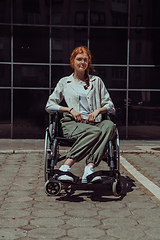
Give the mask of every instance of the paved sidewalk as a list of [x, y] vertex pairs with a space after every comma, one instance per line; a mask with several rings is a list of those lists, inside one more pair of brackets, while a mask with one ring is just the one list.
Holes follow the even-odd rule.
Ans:
[[[44, 148], [44, 140], [42, 139], [0, 139], [0, 153], [5, 152], [3, 153], [10, 151], [11, 153], [16, 151], [20, 153], [21, 152], [26, 152], [26, 150], [29, 150], [33, 152], [43, 152]], [[136, 140], [121, 140], [120, 143], [120, 151], [123, 152], [128, 152], [132, 153], [137, 152], [160, 152], [160, 140], [154, 141]]]
[[[93, 185], [87, 188], [83, 186], [79, 187], [72, 196], [66, 197], [62, 195], [54, 197], [47, 196], [44, 191], [43, 162], [43, 156], [44, 140], [11, 140], [1, 139], [0, 142], [0, 191], [0, 239], [10, 240], [14, 239], [23, 240], [57, 239], [58, 240], [92, 240], [96, 239], [103, 240], [125, 240], [153, 240], [160, 239], [160, 201], [144, 187], [131, 175], [121, 165], [121, 170], [123, 186], [122, 196], [118, 197], [114, 197], [109, 186]], [[132, 164], [149, 178], [158, 184], [160, 179], [160, 151], [158, 150], [160, 141], [121, 141], [121, 154]], [[75, 174], [81, 176], [86, 162], [82, 161], [73, 166], [72, 171]], [[101, 162], [99, 169], [106, 168], [106, 164]], [[62, 149], [61, 152], [65, 151], [68, 149]]]

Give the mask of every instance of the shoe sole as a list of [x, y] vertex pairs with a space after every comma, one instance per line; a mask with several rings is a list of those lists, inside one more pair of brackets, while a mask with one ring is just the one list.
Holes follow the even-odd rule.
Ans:
[[[68, 179], [64, 177], [60, 176], [62, 177], [58, 177], [58, 180], [62, 182], [70, 183], [74, 183], [74, 180], [72, 179]], [[67, 177], [68, 177], [68, 176], [67, 175]]]
[[[100, 177], [96, 177], [92, 179], [90, 183], [98, 183], [102, 182], [102, 178]], [[88, 179], [83, 179], [82, 178], [81, 183], [88, 183], [87, 180]]]

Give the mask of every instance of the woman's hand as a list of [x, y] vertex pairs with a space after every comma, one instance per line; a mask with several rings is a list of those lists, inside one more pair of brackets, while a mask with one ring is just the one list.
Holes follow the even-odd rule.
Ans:
[[76, 122], [83, 122], [83, 118], [81, 114], [73, 109], [70, 111], [70, 113], [74, 118]]
[[96, 117], [99, 115], [100, 111], [100, 109], [98, 109], [93, 112], [89, 114], [88, 115], [87, 119], [87, 123], [91, 122], [95, 122]]

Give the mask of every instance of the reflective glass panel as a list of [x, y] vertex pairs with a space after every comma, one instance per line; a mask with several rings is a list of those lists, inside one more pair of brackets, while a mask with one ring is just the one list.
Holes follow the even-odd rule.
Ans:
[[70, 56], [75, 47], [82, 45], [87, 45], [87, 29], [81, 28], [52, 28], [51, 50], [52, 52], [52, 62], [55, 63], [70, 63]]
[[39, 89], [35, 90], [24, 90], [20, 89], [22, 90], [14, 90], [14, 117], [13, 134], [14, 138], [32, 138], [30, 139], [39, 138], [44, 138], [45, 129], [48, 125], [48, 115], [49, 115], [45, 110], [45, 106], [48, 99], [49, 94], [48, 91], [40, 90]]
[[11, 75], [10, 71], [11, 67], [10, 65], [0, 64], [0, 85], [1, 87], [5, 86], [7, 87], [11, 86]]
[[129, 108], [129, 138], [132, 139], [160, 139], [160, 103], [159, 101], [160, 91], [155, 92], [151, 91], [139, 91], [135, 92], [129, 92], [130, 105]]
[[1, 0], [0, 3], [0, 23], [10, 23], [11, 19], [11, 0]]
[[90, 48], [94, 58], [94, 63], [99, 63], [122, 64], [126, 64], [127, 57], [127, 30], [123, 29], [100, 29], [96, 28], [98, 29], [91, 29], [90, 34]]
[[23, 87], [48, 87], [49, 85], [49, 68], [48, 66], [44, 66], [26, 65], [14, 65], [14, 69], [13, 74], [14, 72], [14, 78], [13, 83], [14, 81], [14, 86]]
[[159, 53], [160, 51], [160, 43], [159, 45], [160, 39], [160, 29], [145, 29], [137, 30], [133, 29], [131, 30], [130, 39], [130, 64], [138, 64], [143, 65], [150, 64], [159, 65], [160, 63]]
[[94, 74], [98, 76], [102, 79], [105, 84], [107, 88], [115, 88], [122, 89], [126, 88], [126, 85], [127, 71], [126, 67], [102, 67], [96, 66], [95, 68], [95, 72], [91, 71], [91, 74]]
[[67, 76], [71, 75], [73, 71], [71, 67], [69, 66], [52, 66], [52, 76], [51, 74], [52, 78], [52, 85], [51, 83], [52, 88], [55, 88], [56, 85], [59, 80], [64, 77]]
[[21, 0], [17, 1], [13, 1], [13, 21], [14, 23], [29, 24], [49, 24], [49, 1], [41, 0]]
[[2, 89], [4, 90], [0, 90], [0, 138], [10, 138], [11, 136], [11, 92], [10, 90], [6, 90]]
[[0, 61], [3, 62], [11, 61], [11, 50], [10, 52], [11, 46], [11, 33], [10, 26], [8, 26], [0, 25]]
[[52, 0], [51, 19], [51, 24], [54, 25], [79, 25], [84, 26], [88, 25], [88, 1], [84, 1], [66, 0], [60, 1], [54, 0], [53, 2]]
[[126, 96], [126, 92], [124, 91], [116, 91], [108, 90], [111, 98], [115, 106], [116, 110], [116, 114], [110, 116], [111, 120], [115, 123], [118, 129], [120, 137], [120, 139], [125, 139], [126, 131], [126, 126], [125, 128], [126, 122], [126, 100], [125, 102]]
[[160, 16], [159, 12], [160, 6], [160, 1], [158, 0], [131, 0], [131, 18], [130, 16], [131, 22], [131, 26], [138, 27], [155, 27], [160, 26]]
[[90, 22], [91, 26], [127, 26], [128, 16], [128, 1], [126, 0], [91, 0], [91, 5]]
[[129, 88], [134, 89], [160, 89], [160, 80], [159, 82], [160, 76], [160, 68], [158, 67], [151, 67], [153, 68], [145, 67], [132, 67], [134, 68], [130, 68], [130, 69]]
[[14, 45], [13, 51], [14, 61], [17, 62], [45, 62], [43, 63], [49, 62], [49, 28], [41, 27], [26, 27], [28, 26], [19, 27], [15, 26], [13, 31], [14, 35], [13, 38], [14, 42], [13, 47]]

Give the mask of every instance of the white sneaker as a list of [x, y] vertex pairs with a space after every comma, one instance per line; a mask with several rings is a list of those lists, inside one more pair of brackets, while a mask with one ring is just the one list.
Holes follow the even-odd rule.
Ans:
[[[64, 175], [59, 176], [58, 179], [59, 181], [70, 182], [74, 182], [74, 179], [70, 176], [64, 174]], [[70, 166], [66, 165], [63, 165], [58, 169], [64, 172], [70, 172]]]
[[[87, 166], [86, 166], [84, 170], [84, 173], [82, 177], [82, 181], [80, 182], [84, 183], [87, 183], [87, 176], [93, 173], [94, 171], [94, 167], [91, 165]], [[99, 176], [94, 177], [91, 181], [91, 183], [100, 182], [102, 181], [102, 178]]]

